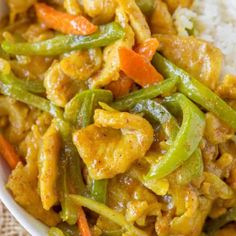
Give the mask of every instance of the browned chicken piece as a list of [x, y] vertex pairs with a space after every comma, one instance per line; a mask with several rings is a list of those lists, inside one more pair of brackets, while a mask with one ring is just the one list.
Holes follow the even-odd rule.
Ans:
[[37, 179], [31, 180], [33, 179], [30, 179], [25, 168], [22, 164], [20, 162], [11, 174], [9, 180], [7, 184], [7, 188], [11, 191], [16, 201], [37, 219], [38, 219], [43, 222], [47, 225], [50, 226], [54, 226], [60, 222], [60, 218], [58, 214], [57, 214], [52, 210], [47, 211], [43, 208], [41, 200], [39, 195], [37, 192]]
[[171, 14], [179, 7], [189, 8], [192, 5], [193, 1], [194, 0], [163, 0], [167, 3], [169, 11], [171, 12]]
[[150, 18], [150, 26], [152, 34], [158, 34], [156, 33], [163, 34], [176, 34], [176, 30], [175, 30], [172, 18], [167, 6], [162, 0], [156, 0], [155, 3], [155, 9], [152, 14]]
[[160, 50], [163, 54], [166, 57], [178, 66], [190, 73], [193, 76], [198, 79], [212, 90], [215, 90], [220, 76], [223, 57], [221, 51], [208, 42], [192, 37], [186, 37], [174, 35], [162, 35], [160, 34], [156, 36], [160, 43]]
[[145, 17], [136, 3], [135, 0], [117, 0], [117, 1], [123, 10], [127, 15], [130, 21], [130, 24], [135, 33], [135, 36], [137, 43], [141, 43], [151, 37], [151, 33], [147, 22]]
[[126, 171], [134, 161], [145, 156], [153, 141], [153, 128], [145, 119], [137, 115], [124, 112], [108, 111], [97, 109], [94, 116], [94, 124], [89, 126], [74, 133], [73, 140], [81, 157], [86, 165], [90, 176], [95, 179], [100, 179], [111, 178]]
[[222, 98], [231, 99], [236, 99], [236, 76], [234, 75], [229, 74], [225, 76], [222, 83], [219, 86], [216, 91]]
[[64, 74], [58, 62], [55, 62], [49, 69], [46, 74], [45, 77], [44, 81], [44, 85], [46, 89], [47, 98], [57, 105], [57, 106], [64, 107], [69, 100], [73, 97], [78, 90], [78, 88], [76, 85], [75, 81]]
[[25, 139], [21, 144], [20, 148], [25, 154], [26, 165], [19, 163], [15, 169], [12, 172], [7, 183], [7, 187], [12, 193], [16, 201], [37, 219], [43, 222], [49, 226], [54, 226], [61, 221], [59, 215], [52, 210], [47, 211], [43, 207], [38, 190], [38, 169], [37, 160], [39, 152], [39, 148], [41, 143], [42, 136], [45, 131], [45, 127], [50, 120], [47, 114], [39, 116], [37, 122], [36, 120], [37, 125], [33, 125], [31, 130]]
[[64, 58], [60, 61], [60, 65], [61, 69], [64, 73], [64, 74], [73, 79], [84, 80], [86, 80], [90, 78], [93, 74], [99, 70], [102, 65], [102, 53], [101, 49], [97, 48], [99, 49], [92, 49], [81, 51], [76, 51], [72, 53], [68, 56]]
[[58, 160], [60, 153], [60, 135], [56, 128], [55, 124], [53, 122], [42, 138], [42, 140], [38, 157], [38, 166], [39, 172], [38, 179], [39, 191], [43, 207], [45, 210], [49, 210], [52, 206], [56, 204], [58, 200], [58, 195], [56, 185], [57, 185], [58, 169]]
[[125, 37], [121, 39], [116, 41], [112, 44], [111, 44], [106, 47], [105, 48], [103, 52], [103, 66], [101, 70], [91, 78], [91, 87], [94, 88], [99, 88], [108, 85], [111, 81], [115, 81], [119, 79], [120, 75], [120, 65], [119, 52], [119, 48], [122, 47], [132, 48], [135, 42], [134, 36], [135, 36], [133, 31], [131, 27], [128, 23], [128, 17], [127, 15], [121, 7], [116, 8], [116, 20], [124, 29], [125, 33]]
[[8, 5], [10, 8], [10, 19], [12, 23], [15, 19], [15, 17], [18, 13], [22, 13], [28, 10], [28, 8], [29, 8], [37, 1], [35, 0], [23, 0], [25, 1], [19, 0], [7, 0]]
[[85, 11], [90, 17], [94, 18], [95, 23], [98, 24], [102, 24], [106, 23], [110, 21], [114, 18], [115, 14], [116, 6], [117, 6], [116, 1], [112, 0], [82, 0], [83, 6]]

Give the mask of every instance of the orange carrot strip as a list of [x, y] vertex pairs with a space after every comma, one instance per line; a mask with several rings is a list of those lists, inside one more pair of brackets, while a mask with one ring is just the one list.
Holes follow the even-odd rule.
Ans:
[[5, 159], [9, 166], [13, 169], [15, 168], [18, 162], [20, 162], [20, 158], [16, 152], [15, 151], [12, 145], [0, 134], [0, 155]]
[[141, 44], [137, 45], [137, 47], [135, 47], [134, 51], [143, 56], [148, 60], [151, 61], [159, 46], [160, 45], [158, 40], [155, 38], [150, 38], [148, 39]]
[[61, 32], [65, 34], [87, 35], [94, 33], [97, 29], [97, 26], [94, 25], [90, 22], [84, 17], [82, 16], [78, 16], [70, 15], [70, 14], [58, 11], [51, 7], [43, 3], [36, 3], [35, 6], [36, 14], [39, 20], [43, 23], [48, 27]]
[[78, 225], [81, 235], [82, 236], [92, 236], [91, 232], [90, 231], [89, 226], [87, 221], [86, 216], [81, 206], [80, 208], [79, 206], [78, 211]]
[[110, 90], [113, 94], [115, 98], [123, 96], [129, 93], [130, 90], [134, 82], [129, 78], [124, 75], [120, 75], [122, 76], [118, 79], [119, 80], [113, 81], [108, 85], [107, 84], [106, 89]]
[[147, 59], [130, 49], [122, 47], [119, 50], [120, 63], [121, 69], [126, 75], [132, 79], [138, 84], [144, 87], [144, 86], [152, 84], [160, 81], [163, 80], [163, 76], [159, 73], [157, 71]]

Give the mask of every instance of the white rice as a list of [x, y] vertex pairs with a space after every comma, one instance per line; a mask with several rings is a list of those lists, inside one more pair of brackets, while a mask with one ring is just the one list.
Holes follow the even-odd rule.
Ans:
[[223, 75], [228, 74], [236, 74], [236, 0], [195, 0], [191, 10], [182, 8], [177, 9], [173, 16], [174, 20], [177, 30], [180, 35], [186, 35], [188, 30], [193, 28], [193, 24], [195, 29], [194, 34], [200, 38], [212, 42], [216, 47], [220, 48], [224, 56], [224, 60]]

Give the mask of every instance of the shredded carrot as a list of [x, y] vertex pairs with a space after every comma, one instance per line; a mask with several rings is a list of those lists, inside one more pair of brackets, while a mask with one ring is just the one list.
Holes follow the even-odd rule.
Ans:
[[[130, 78], [123, 76], [124, 77], [121, 76], [119, 80], [115, 81], [112, 81], [106, 88], [106, 89], [111, 90], [115, 98], [120, 97], [126, 95], [130, 90], [133, 84], [133, 82]], [[143, 43], [136, 46], [134, 50], [135, 52], [144, 57], [149, 61], [151, 61], [153, 57], [159, 46], [159, 43], [157, 39], [155, 38], [150, 38], [143, 42]]]
[[121, 69], [128, 77], [132, 79], [138, 84], [144, 87], [144, 86], [152, 84], [160, 81], [163, 80], [163, 76], [158, 72], [146, 58], [142, 56], [130, 49], [122, 47], [119, 50], [120, 63]]
[[112, 81], [108, 86], [107, 84], [106, 89], [110, 90], [113, 94], [115, 98], [123, 96], [129, 93], [130, 90], [134, 82], [129, 78], [122, 73], [119, 79], [115, 81]]
[[13, 169], [15, 168], [18, 162], [20, 162], [20, 158], [16, 152], [15, 151], [12, 145], [0, 134], [0, 155], [5, 159], [9, 166]]
[[82, 236], [92, 236], [91, 232], [90, 231], [89, 226], [87, 221], [86, 216], [84, 212], [82, 207], [79, 207], [78, 210], [78, 225], [81, 235]]
[[55, 9], [43, 3], [36, 3], [35, 6], [36, 14], [39, 20], [43, 23], [49, 28], [56, 30], [65, 34], [87, 35], [94, 33], [97, 29], [97, 26], [94, 25], [90, 22], [84, 17], [79, 15], [79, 16], [70, 15], [70, 14], [58, 11]]
[[134, 51], [143, 56], [148, 60], [151, 61], [159, 46], [160, 45], [158, 40], [155, 38], [150, 38], [148, 39], [141, 44], [137, 45], [134, 50]]

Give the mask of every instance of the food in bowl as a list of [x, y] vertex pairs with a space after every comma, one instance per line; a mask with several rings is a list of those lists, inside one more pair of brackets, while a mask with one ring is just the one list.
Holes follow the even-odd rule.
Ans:
[[[213, 28], [222, 22], [213, 22], [207, 29], [203, 27], [211, 13], [200, 10], [209, 8], [209, 1], [130, 0], [80, 1], [71, 0], [59, 1], [18, 1], [8, 0], [10, 15], [1, 21], [0, 74], [0, 154], [12, 170], [6, 186], [18, 204], [33, 216], [50, 227], [48, 235], [121, 235], [125, 236], [154, 235], [200, 235], [204, 233], [227, 234], [232, 235], [236, 233], [236, 228], [232, 223], [236, 218], [235, 173], [236, 168], [235, 155], [236, 141], [235, 136], [236, 122], [235, 99], [236, 71], [232, 54], [222, 37], [220, 43]], [[234, 4], [229, 0], [224, 3], [216, 0], [213, 5], [216, 10], [233, 8]], [[234, 32], [228, 31], [230, 40]], [[236, 20], [232, 17], [232, 26]], [[211, 42], [203, 40], [208, 38]]]

